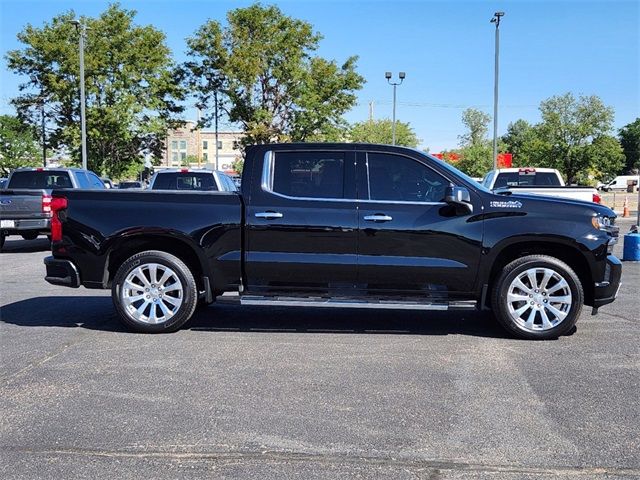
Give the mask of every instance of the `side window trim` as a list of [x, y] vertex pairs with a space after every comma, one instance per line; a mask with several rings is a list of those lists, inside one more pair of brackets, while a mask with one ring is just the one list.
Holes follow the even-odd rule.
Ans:
[[[328, 198], [306, 197], [298, 197], [286, 195], [273, 190], [273, 184], [275, 164], [275, 152], [269, 149], [265, 154], [263, 162], [261, 185], [262, 190], [267, 193], [283, 198], [292, 200], [307, 201], [349, 202], [358, 202], [358, 199], [354, 198]], [[313, 153], [320, 150], [292, 150], [294, 152], [309, 153]], [[341, 150], [329, 150], [321, 150], [326, 152], [333, 151], [341, 152], [345, 154], [353, 152]], [[293, 152], [285, 150], [278, 150], [278, 152]]]
[[369, 153], [378, 153], [402, 157], [419, 164], [427, 168], [447, 181], [452, 183], [450, 179], [430, 166], [406, 155], [400, 153], [392, 152], [366, 151], [365, 156], [366, 160], [365, 163], [367, 178], [368, 199], [358, 201], [363, 202], [381, 204], [396, 204], [419, 205], [445, 205], [447, 202], [437, 202], [431, 201], [427, 202], [415, 201], [391, 200], [377, 200], [371, 199], [371, 188], [369, 170]]

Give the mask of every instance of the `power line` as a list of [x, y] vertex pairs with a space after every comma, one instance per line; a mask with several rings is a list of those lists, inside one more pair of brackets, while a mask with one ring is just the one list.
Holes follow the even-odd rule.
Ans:
[[[396, 102], [400, 105], [408, 107], [444, 108], [460, 109], [473, 108], [489, 108], [492, 106], [488, 104], [454, 104], [440, 103], [418, 102]], [[536, 108], [540, 105], [534, 104], [513, 104], [511, 105], [501, 105], [501, 107], [512, 108]], [[391, 102], [385, 101], [371, 101], [366, 104], [385, 105], [391, 105]], [[364, 105], [359, 103], [358, 106], [362, 106]]]

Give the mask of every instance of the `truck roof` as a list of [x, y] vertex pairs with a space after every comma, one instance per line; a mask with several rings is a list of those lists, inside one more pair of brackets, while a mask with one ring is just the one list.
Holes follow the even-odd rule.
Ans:
[[21, 171], [67, 171], [72, 172], [79, 171], [86, 172], [91, 170], [74, 167], [19, 167], [13, 170], [14, 172]]
[[551, 168], [529, 167], [515, 167], [511, 168], [502, 168], [494, 170], [498, 173], [526, 172], [535, 173], [535, 172], [548, 173], [555, 173], [559, 170]]

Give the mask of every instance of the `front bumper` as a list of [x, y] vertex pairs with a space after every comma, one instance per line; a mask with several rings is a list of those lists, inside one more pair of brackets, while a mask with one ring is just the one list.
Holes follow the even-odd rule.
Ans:
[[604, 305], [611, 303], [616, 299], [619, 290], [622, 270], [622, 264], [620, 260], [613, 255], [608, 255], [606, 262], [605, 277], [602, 281], [595, 283], [594, 296], [594, 302], [593, 307], [597, 308]]
[[80, 275], [75, 265], [71, 261], [62, 259], [57, 259], [52, 256], [49, 256], [44, 259], [44, 263], [46, 267], [46, 272], [45, 280], [50, 284], [78, 288], [80, 285]]

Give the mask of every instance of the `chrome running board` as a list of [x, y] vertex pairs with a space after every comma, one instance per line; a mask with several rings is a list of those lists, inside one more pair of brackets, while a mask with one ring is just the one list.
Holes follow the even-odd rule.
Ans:
[[[311, 298], [289, 297], [271, 297], [244, 295], [239, 297], [240, 305], [255, 306], [271, 306], [304, 307], [343, 308], [393, 309], [398, 310], [437, 310], [442, 311], [446, 310], [471, 309], [476, 309], [476, 301], [429, 302], [401, 301], [393, 301], [376, 299], [366, 300], [361, 299]], [[222, 303], [228, 303], [219, 296], [218, 301], [222, 300]]]

